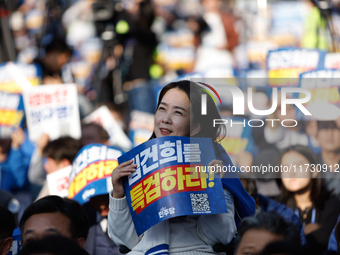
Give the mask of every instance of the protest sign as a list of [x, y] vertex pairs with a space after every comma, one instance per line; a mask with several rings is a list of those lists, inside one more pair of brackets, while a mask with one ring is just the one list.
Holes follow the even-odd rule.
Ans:
[[23, 95], [28, 129], [29, 133], [29, 139], [36, 142], [43, 133], [47, 133], [52, 141], [62, 136], [70, 136], [76, 139], [79, 139], [81, 135], [78, 103], [77, 94], [77, 89], [75, 84], [64, 84], [60, 85], [47, 85], [35, 87], [24, 91]]
[[[90, 63], [91, 65], [96, 64], [100, 61], [102, 54], [103, 42], [100, 38], [91, 36], [93, 37], [88, 38], [84, 40], [82, 39], [83, 42], [80, 48], [80, 53], [87, 63]], [[84, 35], [84, 31], [82, 31], [81, 34]]]
[[73, 61], [69, 63], [67, 67], [69, 67], [71, 71], [72, 75], [69, 76], [72, 77], [73, 75], [76, 84], [80, 86], [85, 87], [87, 83], [89, 76], [91, 77], [91, 74], [92, 66], [89, 62], [83, 61]]
[[68, 196], [69, 178], [72, 168], [72, 166], [68, 166], [66, 167], [58, 170], [47, 175], [46, 179], [47, 179], [48, 188], [49, 192], [49, 195], [56, 195], [62, 197], [66, 197]]
[[136, 172], [123, 179], [125, 193], [130, 211], [135, 227], [137, 234], [140, 235], [145, 231], [157, 223], [173, 217], [188, 215], [198, 215], [223, 213], [227, 212], [220, 176], [215, 177], [214, 171], [209, 171], [207, 166], [212, 160], [216, 158], [211, 138], [170, 137], [162, 137], [148, 141], [119, 157], [119, 163], [133, 159], [137, 165]]
[[340, 69], [340, 53], [327, 53], [325, 57], [324, 66], [327, 69]]
[[9, 62], [7, 63], [0, 64], [0, 90], [9, 92], [14, 93], [21, 93], [23, 89], [29, 86], [35, 86], [41, 83], [41, 74], [42, 76], [41, 70], [37, 65], [33, 64], [21, 64]]
[[[340, 84], [340, 70], [321, 69], [319, 70], [302, 73], [300, 76], [300, 82], [299, 86], [302, 88], [307, 89], [311, 92], [311, 99], [304, 105], [309, 105], [318, 102], [328, 103], [333, 104], [340, 105], [340, 96], [339, 92]], [[299, 96], [304, 97], [304, 94]]]
[[120, 148], [125, 151], [129, 151], [132, 147], [132, 143], [126, 135], [115, 119], [114, 119], [107, 106], [102, 106], [96, 110], [85, 118], [84, 118], [83, 122], [86, 123], [90, 123], [92, 122], [97, 123], [103, 127], [108, 133], [110, 138], [109, 139], [110, 146], [111, 145]]
[[170, 32], [166, 32], [157, 47], [157, 52], [156, 61], [166, 67], [166, 69], [177, 70], [182, 69], [189, 70], [193, 68], [195, 60], [195, 49], [193, 43], [194, 38], [192, 33], [182, 30], [184, 31]]
[[122, 155], [123, 151], [101, 144], [91, 144], [81, 148], [73, 162], [69, 182], [69, 193], [68, 197], [77, 201], [81, 204], [88, 202], [91, 197], [104, 194], [108, 194], [112, 190], [111, 175], [112, 170], [118, 166], [118, 157]]
[[269, 34], [270, 38], [276, 42], [281, 45], [296, 45], [296, 41], [300, 41], [304, 33], [305, 29], [305, 21], [309, 11], [308, 7], [304, 2], [300, 1], [293, 2], [281, 1], [277, 1], [268, 3], [270, 10], [270, 23]]
[[263, 69], [266, 63], [267, 57], [267, 55], [270, 50], [274, 50], [278, 48], [277, 44], [271, 41], [267, 41], [249, 40], [247, 43], [241, 44], [235, 48], [235, 56], [237, 60], [242, 66], [244, 70], [249, 70], [248, 68], [251, 67], [250, 70], [252, 70], [256, 69], [258, 70]]
[[24, 107], [23, 100], [21, 95], [4, 92], [0, 90], [0, 138], [9, 138], [14, 130], [18, 127], [22, 127], [24, 120]]
[[40, 10], [33, 8], [27, 12], [25, 16], [25, 20], [26, 28], [32, 33], [37, 34], [40, 32], [41, 34], [43, 27], [44, 29], [44, 12]]
[[294, 48], [282, 48], [282, 49], [271, 51], [269, 51], [267, 59], [267, 68], [269, 81], [268, 82], [269, 86], [273, 87], [294, 86], [299, 86], [299, 75], [304, 72], [316, 70], [323, 67], [324, 62], [325, 52], [320, 51], [316, 50], [298, 49]]

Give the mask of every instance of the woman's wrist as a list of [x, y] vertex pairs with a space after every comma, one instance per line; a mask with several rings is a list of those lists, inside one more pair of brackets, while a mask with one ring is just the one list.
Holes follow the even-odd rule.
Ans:
[[123, 198], [125, 194], [124, 193], [122, 194], [114, 192], [114, 189], [111, 193], [111, 196], [114, 198], [119, 199]]

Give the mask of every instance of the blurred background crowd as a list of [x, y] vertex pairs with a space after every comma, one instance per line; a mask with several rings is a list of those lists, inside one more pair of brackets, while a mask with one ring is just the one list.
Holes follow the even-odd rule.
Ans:
[[[0, 0], [0, 91], [21, 96], [23, 84], [29, 82], [34, 88], [52, 84], [76, 84], [81, 136], [73, 136], [65, 130], [55, 138], [47, 132], [40, 132], [38, 139], [30, 139], [29, 126], [24, 122], [8, 132], [0, 131], [0, 204], [16, 215], [16, 227], [26, 209], [37, 199], [51, 195], [46, 179], [48, 175], [71, 165], [78, 152], [83, 146], [93, 143], [111, 145], [126, 151], [146, 141], [151, 135], [158, 92], [166, 84], [174, 80], [194, 78], [202, 80], [209, 84], [219, 80], [239, 87], [244, 90], [250, 86], [254, 86], [254, 108], [268, 109], [272, 103], [266, 78], [299, 78], [300, 73], [316, 69], [297, 70], [295, 75], [271, 76], [268, 57], [269, 52], [281, 49], [310, 50], [326, 55], [323, 68], [335, 71], [340, 68], [340, 0], [316, 0], [285, 1], [274, 0], [71, 0]], [[257, 222], [245, 222], [237, 242], [239, 254], [259, 254], [269, 241], [281, 241], [262, 254], [276, 254], [277, 249], [285, 254], [302, 254], [298, 247], [307, 243], [312, 247], [309, 254], [320, 254], [327, 249], [337, 254], [340, 236], [340, 227], [335, 228], [340, 214], [340, 179], [337, 173], [340, 161], [340, 97], [327, 102], [313, 114], [313, 119], [300, 119], [297, 126], [284, 122], [288, 127], [277, 124], [286, 119], [296, 119], [298, 108], [287, 106], [287, 115], [282, 115], [279, 107], [268, 118], [281, 121], [255, 128], [241, 125], [228, 128], [228, 135], [221, 143], [237, 167], [246, 166], [304, 164], [319, 164], [327, 167], [327, 173], [309, 174], [286, 179], [278, 172], [265, 175], [240, 174], [243, 185], [256, 200], [259, 217]], [[117, 247], [107, 235], [108, 194], [91, 197], [90, 203], [82, 205], [90, 220], [90, 231], [84, 248], [91, 254], [120, 254]], [[265, 242], [252, 239], [246, 241], [261, 245], [249, 253], [242, 245], [242, 238], [251, 238], [244, 234], [252, 229], [260, 229], [285, 238], [280, 239], [264, 236]], [[228, 120], [241, 121], [255, 118], [249, 110], [243, 116], [233, 117], [231, 98], [222, 98], [221, 115]], [[264, 211], [275, 211], [297, 227], [301, 242], [292, 242], [295, 232], [285, 232], [287, 227], [276, 215], [266, 215], [269, 222], [260, 217]], [[100, 109], [107, 112], [98, 119], [93, 113]], [[116, 128], [113, 132], [104, 120], [111, 120]], [[26, 67], [32, 67], [33, 74], [22, 72]], [[329, 98], [339, 96], [339, 87], [334, 94], [329, 94]], [[235, 246], [221, 249], [231, 253]], [[15, 63], [17, 67], [12, 70], [9, 63]], [[293, 248], [284, 250], [288, 243]], [[66, 240], [55, 240], [62, 244]]]

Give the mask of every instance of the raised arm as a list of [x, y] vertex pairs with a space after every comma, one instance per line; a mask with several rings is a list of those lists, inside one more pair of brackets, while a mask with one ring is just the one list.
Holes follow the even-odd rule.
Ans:
[[129, 211], [127, 202], [122, 181], [122, 177], [130, 175], [132, 172], [136, 171], [136, 164], [133, 164], [133, 160], [122, 163], [113, 170], [111, 175], [112, 179], [113, 190], [110, 195], [110, 199], [108, 221], [108, 233], [111, 239], [119, 246], [124, 245], [131, 249], [136, 246], [140, 239], [137, 234]]

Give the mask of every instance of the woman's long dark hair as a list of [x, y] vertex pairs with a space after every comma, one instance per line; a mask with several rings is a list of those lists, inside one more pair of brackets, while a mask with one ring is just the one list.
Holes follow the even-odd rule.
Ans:
[[[225, 125], [219, 125], [213, 126], [213, 119], [222, 119], [215, 104], [211, 97], [203, 90], [202, 90], [200, 86], [195, 83], [188, 80], [182, 80], [167, 84], [161, 91], [159, 97], [156, 112], [158, 108], [162, 99], [167, 92], [171, 89], [176, 88], [181, 90], [186, 93], [190, 101], [191, 105], [191, 112], [193, 115], [192, 121], [192, 125], [200, 124], [200, 131], [193, 137], [205, 137], [212, 138], [213, 142], [218, 142], [222, 140], [226, 135], [227, 130]], [[202, 116], [201, 111], [201, 95], [206, 93], [207, 97], [207, 114]], [[150, 139], [156, 138], [154, 131]]]
[[[331, 194], [326, 189], [321, 178], [311, 178], [311, 189], [310, 198], [312, 202], [314, 207], [319, 210], [322, 210], [324, 206], [324, 203]], [[313, 151], [309, 148], [305, 146], [299, 145], [295, 145], [290, 147], [289, 147], [283, 151], [280, 155], [279, 160], [279, 164], [281, 164], [281, 161], [284, 155], [285, 154], [292, 151], [296, 152], [300, 154], [306, 158], [310, 164], [317, 165], [317, 159]], [[279, 198], [279, 202], [286, 204], [289, 208], [295, 209], [296, 205], [294, 197], [294, 192], [291, 192], [286, 189], [282, 183], [281, 188], [282, 193]]]

